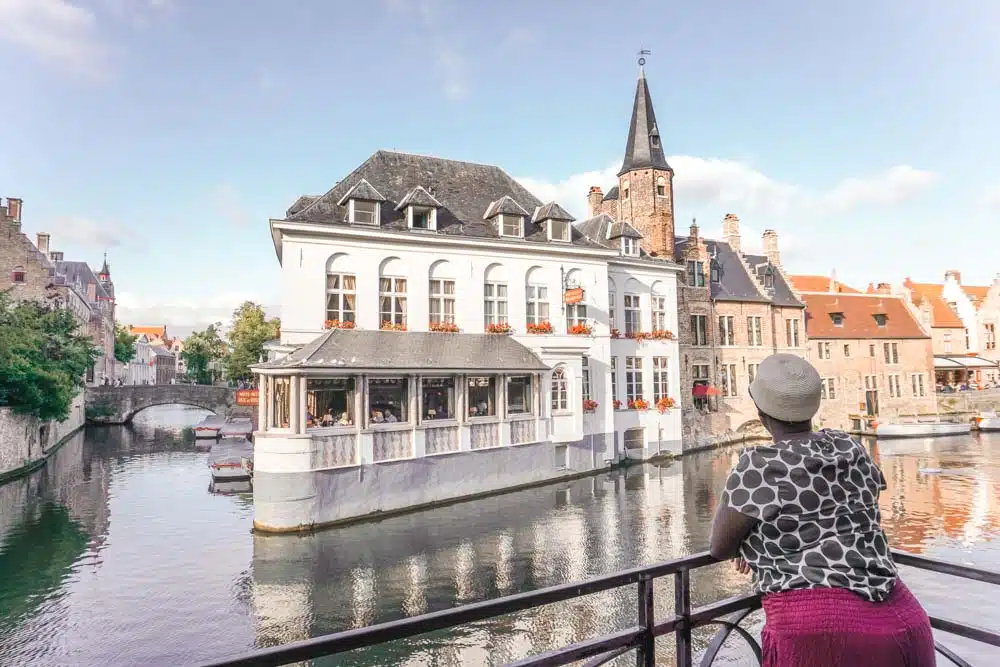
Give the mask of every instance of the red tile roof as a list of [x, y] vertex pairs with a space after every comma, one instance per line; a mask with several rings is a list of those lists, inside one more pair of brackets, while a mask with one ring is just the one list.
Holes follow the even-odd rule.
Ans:
[[154, 338], [164, 338], [166, 335], [166, 328], [165, 324], [160, 326], [129, 326], [129, 332], [134, 335], [145, 335], [151, 339]]
[[[830, 286], [831, 278], [827, 276], [813, 275], [791, 275], [789, 278], [794, 289], [799, 292], [831, 292]], [[838, 293], [860, 293], [859, 291], [838, 281], [834, 281], [834, 291]]]
[[963, 290], [977, 308], [986, 298], [989, 290], [989, 286], [968, 286], [962, 285]]
[[[856, 339], [878, 339], [929, 338], [905, 304], [902, 298], [888, 295], [846, 294], [826, 294], [806, 293], [801, 296], [806, 304], [806, 331], [809, 338]], [[830, 313], [843, 313], [842, 326], [835, 325]], [[879, 326], [875, 318], [876, 313], [886, 315], [886, 326]]]
[[914, 283], [907, 278], [903, 285], [910, 289], [914, 305], [920, 306], [925, 302], [930, 305], [932, 316], [932, 328], [964, 328], [963, 322], [942, 297], [943, 285], [930, 283]]

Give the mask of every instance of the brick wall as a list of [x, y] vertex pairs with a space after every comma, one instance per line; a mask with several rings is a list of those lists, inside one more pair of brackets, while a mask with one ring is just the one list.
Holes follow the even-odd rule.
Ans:
[[[964, 328], [954, 328], [934, 327], [930, 330], [933, 343], [933, 353], [941, 355], [946, 354], [961, 355], [967, 353], [965, 330]], [[950, 348], [947, 342], [950, 340]]]
[[[674, 213], [673, 209], [672, 172], [664, 170], [644, 169], [626, 173], [619, 178], [619, 198], [618, 203], [620, 215], [617, 219], [630, 222], [643, 236], [641, 246], [648, 252], [655, 252], [662, 255], [673, 256], [674, 236]], [[662, 196], [657, 194], [657, 182], [660, 178], [663, 182], [664, 192]]]
[[[16, 300], [33, 300], [44, 301], [47, 294], [46, 288], [51, 282], [51, 265], [42, 255], [26, 235], [21, 232], [19, 223], [5, 219], [0, 221], [0, 290], [11, 289], [11, 296]], [[25, 283], [14, 283], [13, 272], [15, 267], [22, 267], [25, 272]]]

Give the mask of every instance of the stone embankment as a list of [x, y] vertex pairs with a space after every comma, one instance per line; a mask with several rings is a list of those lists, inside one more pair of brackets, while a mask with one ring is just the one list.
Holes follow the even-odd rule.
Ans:
[[11, 408], [0, 407], [0, 483], [27, 473], [41, 466], [50, 455], [70, 436], [83, 426], [85, 422], [84, 396], [82, 392], [74, 400], [70, 408], [70, 417], [64, 421], [42, 421], [35, 417], [16, 414]]

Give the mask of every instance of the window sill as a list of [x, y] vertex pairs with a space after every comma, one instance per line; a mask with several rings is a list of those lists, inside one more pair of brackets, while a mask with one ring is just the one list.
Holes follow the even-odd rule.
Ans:
[[552, 410], [552, 417], [559, 417], [572, 416], [576, 413], [571, 410]]
[[466, 423], [470, 425], [489, 424], [493, 424], [501, 422], [498, 416], [492, 415], [491, 416], [473, 417], [469, 417]]
[[395, 423], [369, 424], [367, 428], [362, 430], [363, 433], [401, 431], [412, 430], [414, 426], [406, 422]]
[[507, 421], [513, 422], [514, 421], [525, 421], [530, 420], [535, 418], [534, 414], [528, 413], [517, 413], [513, 414], [507, 414]]
[[433, 429], [438, 428], [457, 427], [459, 424], [457, 419], [442, 419], [438, 420], [426, 420], [421, 422], [416, 428], [419, 430]]
[[336, 426], [321, 427], [308, 427], [306, 433], [310, 435], [324, 436], [329, 435], [339, 435], [354, 434], [358, 431], [357, 426], [353, 425], [334, 425]]

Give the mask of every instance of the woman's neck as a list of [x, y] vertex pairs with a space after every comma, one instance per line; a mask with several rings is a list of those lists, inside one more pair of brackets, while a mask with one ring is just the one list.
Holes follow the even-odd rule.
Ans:
[[813, 433], [811, 426], [809, 428], [803, 429], [787, 430], [781, 427], [775, 427], [770, 433], [775, 441], [780, 441], [793, 440], [798, 441], [811, 440]]

